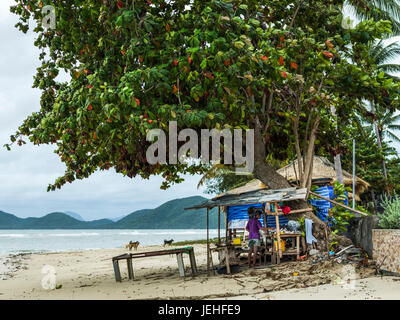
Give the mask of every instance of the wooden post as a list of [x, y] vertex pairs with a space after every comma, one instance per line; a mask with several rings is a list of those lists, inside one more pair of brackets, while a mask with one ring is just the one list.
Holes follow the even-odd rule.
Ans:
[[358, 210], [354, 210], [351, 208], [343, 204], [330, 199], [322, 196], [316, 193], [309, 191], [309, 193], [322, 199], [327, 201], [331, 203], [342, 207], [346, 209], [355, 213], [357, 213], [364, 216], [368, 216], [369, 215], [365, 213]]
[[128, 272], [129, 279], [133, 280], [134, 279], [133, 266], [132, 262], [132, 258], [128, 258], [127, 260], [127, 264]]
[[194, 276], [197, 272], [197, 268], [195, 259], [194, 250], [195, 249], [191, 249], [189, 252], [189, 257], [191, 265], [192, 275]]
[[328, 229], [327, 222], [324, 223], [325, 234], [325, 238], [326, 246], [327, 254], [329, 257], [329, 250], [330, 252], [329, 243]]
[[296, 238], [296, 250], [297, 256], [296, 260], [298, 260], [300, 255], [300, 235], [297, 235]]
[[183, 255], [182, 253], [178, 253], [176, 254], [177, 258], [177, 261], [180, 274], [181, 277], [184, 277], [185, 275], [184, 265], [183, 260]]
[[113, 266], [115, 275], [115, 278], [117, 282], [121, 282], [121, 276], [119, 267], [119, 263], [118, 260], [114, 260], [113, 262]]
[[273, 234], [271, 238], [272, 242], [272, 246], [271, 261], [272, 264], [277, 264], [277, 257], [275, 245], [274, 241], [274, 237]]
[[218, 206], [218, 242], [219, 246], [221, 244], [220, 233], [220, 206]]
[[280, 233], [279, 218], [278, 214], [277, 205], [278, 204], [274, 203], [274, 210], [276, 225], [277, 242], [277, 249], [278, 247], [277, 253], [278, 251], [277, 259], [279, 265], [280, 262], [280, 258], [282, 258], [281, 241]]
[[228, 210], [226, 206], [225, 208], [225, 233], [226, 231], [225, 236], [225, 243], [228, 244], [228, 225], [227, 212]]
[[267, 203], [266, 202], [263, 214], [264, 226], [264, 228], [267, 228], [267, 219], [266, 215], [267, 209], [267, 204], [270, 205]]
[[305, 239], [305, 237], [301, 236], [301, 242], [303, 250], [303, 252], [306, 252], [307, 251], [307, 247]]
[[227, 246], [225, 249], [226, 256], [225, 259], [226, 260], [225, 263], [226, 261], [227, 274], [231, 274], [229, 256], [229, 251]]
[[210, 253], [209, 236], [209, 208], [207, 208], [207, 224], [206, 222], [207, 228], [207, 272], [209, 276], [210, 266]]

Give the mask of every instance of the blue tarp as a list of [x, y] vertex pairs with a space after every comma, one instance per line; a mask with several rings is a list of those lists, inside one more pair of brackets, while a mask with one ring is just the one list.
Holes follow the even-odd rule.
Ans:
[[[248, 217], [247, 210], [249, 207], [264, 208], [264, 204], [259, 203], [261, 204], [252, 204], [233, 206], [228, 206], [227, 209], [227, 215], [228, 225], [230, 222], [239, 221], [247, 221]], [[275, 216], [267, 216], [267, 227], [276, 227], [275, 218]], [[284, 216], [279, 216], [279, 224], [282, 225], [287, 225], [288, 221], [288, 219]], [[264, 224], [263, 217], [260, 218], [262, 219], [259, 219], [263, 226], [265, 226]], [[235, 224], [235, 226], [239, 226], [239, 224]]]
[[[317, 216], [323, 221], [334, 222], [334, 219], [329, 218], [329, 209], [333, 207], [332, 203], [328, 201], [321, 199], [312, 199], [308, 201], [310, 202], [309, 203], [316, 208]], [[320, 187], [316, 190], [314, 192], [324, 197], [334, 200], [336, 197], [333, 192], [333, 186], [323, 186], [321, 187]], [[348, 206], [348, 202], [347, 191], [346, 192], [346, 198], [344, 201], [340, 201], [343, 203]]]

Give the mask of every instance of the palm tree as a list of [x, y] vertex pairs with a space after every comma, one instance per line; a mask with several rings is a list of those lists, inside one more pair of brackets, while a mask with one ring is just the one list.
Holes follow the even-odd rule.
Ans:
[[[359, 124], [358, 123], [359, 130], [374, 131], [379, 149], [382, 150], [382, 138], [389, 138], [395, 141], [400, 141], [394, 132], [400, 129], [400, 125], [396, 123], [400, 118], [400, 115], [393, 115], [392, 111], [388, 109], [386, 105], [379, 105], [373, 101], [363, 102], [359, 107], [359, 113], [361, 117]], [[385, 77], [391, 78], [395, 81], [400, 81], [400, 78], [392, 73], [400, 73], [400, 65], [392, 62], [394, 58], [398, 57], [400, 54], [400, 46], [396, 42], [386, 45], [383, 40], [376, 42], [371, 42], [369, 46], [369, 55], [372, 59], [373, 63], [378, 66], [379, 69], [385, 73]], [[387, 178], [387, 172], [385, 160], [382, 160], [382, 172], [386, 180]], [[362, 123], [369, 123], [369, 126], [364, 127]]]
[[392, 73], [396, 73], [400, 72], [400, 65], [392, 62], [392, 60], [400, 55], [400, 46], [396, 41], [386, 46], [384, 42], [385, 41], [381, 40], [377, 43], [370, 45], [370, 56], [374, 61], [374, 62], [381, 70], [385, 72], [385, 76], [391, 78], [395, 80], [400, 81], [398, 77], [393, 75]]
[[364, 20], [373, 18], [375, 21], [384, 20], [389, 20], [392, 24], [392, 30], [393, 32], [390, 36], [400, 35], [400, 5], [398, 0], [347, 0], [344, 7], [344, 11], [351, 13], [359, 20]]
[[[397, 123], [400, 119], [400, 114], [395, 115], [389, 110], [383, 110], [381, 115], [376, 121], [376, 127], [381, 140], [382, 139], [386, 138], [396, 142], [400, 142], [400, 138], [399, 137], [396, 133], [395, 131], [400, 131], [400, 124]], [[372, 128], [370, 125], [369, 127], [370, 131]]]
[[[343, 10], [344, 12], [353, 14], [358, 20], [373, 19], [377, 21], [382, 20], [389, 20], [392, 25], [392, 34], [388, 35], [388, 37], [398, 35], [400, 35], [400, 6], [397, 0], [346, 0]], [[385, 73], [400, 72], [400, 65], [387, 63], [388, 61], [397, 56], [400, 52], [400, 48], [395, 42], [385, 47], [382, 41], [371, 47], [371, 55], [375, 61]], [[334, 158], [337, 180], [342, 183], [343, 180], [342, 169], [340, 154], [337, 154]], [[383, 173], [386, 179], [387, 177], [385, 161], [383, 162]], [[378, 145], [381, 147], [381, 141], [379, 135], [377, 134]], [[400, 80], [394, 76], [389, 76], [396, 80]], [[334, 116], [336, 110], [333, 108], [332, 112]]]
[[[385, 46], [382, 40], [375, 44], [371, 44], [370, 51], [370, 56], [378, 67], [384, 72], [386, 77], [392, 78], [396, 81], [400, 81], [398, 77], [390, 74], [394, 72], [400, 72], [400, 65], [398, 64], [392, 63], [392, 60], [400, 54], [400, 46], [395, 42]], [[383, 105], [376, 105], [372, 101], [371, 106], [371, 110], [373, 114], [373, 128], [375, 132], [379, 149], [382, 150], [382, 140], [383, 136], [382, 133], [386, 136], [395, 137], [398, 139], [396, 135], [391, 131], [384, 130], [384, 124], [388, 130], [398, 130], [397, 125], [398, 116], [392, 116], [392, 112]], [[387, 180], [387, 173], [385, 161], [383, 160], [382, 166], [383, 174]], [[375, 113], [380, 113], [384, 117], [377, 117]]]

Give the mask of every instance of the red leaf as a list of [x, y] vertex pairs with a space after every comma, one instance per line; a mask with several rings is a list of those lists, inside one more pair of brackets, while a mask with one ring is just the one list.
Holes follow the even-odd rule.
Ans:
[[120, 0], [117, 2], [118, 9], [119, 8], [120, 9], [124, 7], [124, 3]]
[[334, 57], [334, 55], [330, 52], [324, 51], [326, 52], [322, 52], [323, 55], [330, 59]]

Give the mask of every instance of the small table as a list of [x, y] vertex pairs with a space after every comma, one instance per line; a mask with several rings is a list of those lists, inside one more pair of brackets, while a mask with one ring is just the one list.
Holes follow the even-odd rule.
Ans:
[[[301, 234], [299, 233], [287, 233], [285, 234], [280, 234], [280, 238], [283, 239], [287, 239], [291, 238], [292, 240], [292, 246], [289, 250], [285, 250], [282, 254], [283, 255], [296, 255], [296, 258], [299, 258], [300, 254], [300, 240]], [[264, 255], [271, 255], [271, 259], [272, 263], [276, 264], [280, 264], [280, 259], [279, 252], [275, 247], [274, 243], [274, 239], [277, 237], [276, 233], [271, 233], [273, 234], [269, 234], [265, 235], [265, 240], [267, 239], [268, 238], [272, 240], [272, 246], [271, 251], [269, 251], [267, 245], [266, 240], [265, 243], [265, 250]], [[295, 245], [296, 242], [296, 247]], [[279, 245], [281, 244], [276, 244]]]
[[134, 279], [132, 259], [149, 257], [167, 255], [176, 254], [177, 260], [180, 276], [184, 277], [185, 273], [183, 261], [183, 254], [185, 253], [189, 255], [192, 273], [193, 276], [197, 273], [197, 269], [193, 247], [183, 247], [185, 248], [180, 248], [164, 250], [156, 251], [145, 252], [135, 253], [128, 253], [117, 256], [112, 258], [113, 267], [114, 267], [115, 278], [117, 282], [121, 282], [121, 277], [119, 265], [119, 260], [127, 260], [127, 264], [128, 272], [129, 279], [133, 280]]

